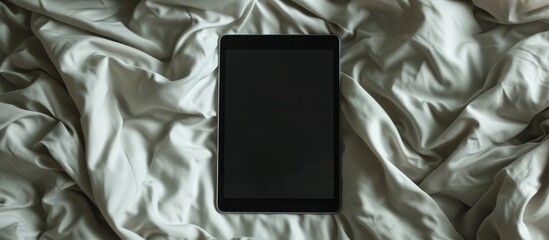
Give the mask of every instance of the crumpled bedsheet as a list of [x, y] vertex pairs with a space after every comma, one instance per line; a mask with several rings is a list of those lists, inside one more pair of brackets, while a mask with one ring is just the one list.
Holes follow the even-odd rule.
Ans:
[[[549, 138], [549, 2], [538, 0], [527, 1], [501, 0], [448, 1], [444, 0], [244, 1], [194, 0], [187, 1], [159, 0], [153, 1], [12, 0], [0, 2], [0, 239], [335, 239], [549, 239]], [[341, 58], [342, 210], [336, 215], [248, 214], [220, 214], [215, 209], [217, 74], [218, 40], [223, 34], [334, 34], [340, 37], [342, 46]]]

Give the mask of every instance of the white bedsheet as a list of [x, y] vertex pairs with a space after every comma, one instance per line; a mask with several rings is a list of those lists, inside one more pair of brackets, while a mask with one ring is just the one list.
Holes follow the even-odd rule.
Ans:
[[[154, 1], [13, 0], [0, 2], [0, 239], [142, 239], [172, 238], [177, 239], [473, 239], [549, 239], [549, 138], [549, 13], [547, 1], [480, 0], [466, 1], [425, 0], [270, 1], [162, 0]], [[232, 33], [279, 34], [331, 33], [340, 36], [342, 44], [342, 70], [341, 77], [343, 202], [341, 212], [335, 215], [221, 214], [215, 210], [217, 45], [220, 35]]]

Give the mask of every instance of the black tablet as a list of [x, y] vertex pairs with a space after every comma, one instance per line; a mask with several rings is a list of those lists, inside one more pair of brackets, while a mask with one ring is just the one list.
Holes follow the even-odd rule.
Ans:
[[340, 206], [340, 156], [339, 123], [339, 82], [340, 68], [339, 64], [340, 46], [338, 37], [331, 35], [225, 35], [220, 40], [219, 64], [218, 127], [217, 209], [221, 212], [249, 212], [332, 213], [337, 212]]

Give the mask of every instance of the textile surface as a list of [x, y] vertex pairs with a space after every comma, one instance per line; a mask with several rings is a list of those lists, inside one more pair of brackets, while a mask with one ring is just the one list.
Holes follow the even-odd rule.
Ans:
[[[293, 1], [149, 0], [138, 1], [32, 0], [0, 1], [0, 239], [249, 239], [549, 239], [549, 170], [549, 10], [547, 1], [346, 0], [340, 1], [297, 0]], [[342, 41], [341, 63], [342, 209], [336, 215], [248, 214], [220, 214], [215, 208], [218, 40], [223, 34], [336, 34]]]

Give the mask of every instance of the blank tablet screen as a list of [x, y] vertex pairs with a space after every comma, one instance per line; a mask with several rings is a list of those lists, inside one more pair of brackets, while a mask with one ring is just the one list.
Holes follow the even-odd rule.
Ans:
[[[297, 200], [329, 200], [338, 197], [338, 181], [333, 180], [338, 176], [338, 159], [339, 154], [338, 141], [338, 85], [339, 65], [333, 61], [339, 59], [338, 52], [330, 48], [307, 49], [293, 48], [278, 48], [226, 48], [222, 55], [223, 71], [220, 90], [220, 132], [220, 165], [218, 171], [222, 172], [219, 181], [222, 189], [221, 198], [246, 200], [257, 207], [246, 211], [277, 211], [270, 204], [286, 206]], [[282, 207], [278, 207], [279, 211], [287, 211]], [[301, 210], [295, 206], [293, 211]]]

